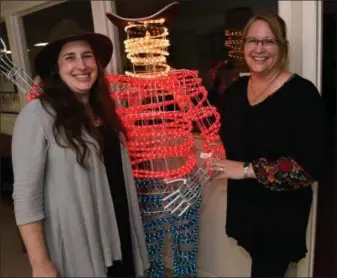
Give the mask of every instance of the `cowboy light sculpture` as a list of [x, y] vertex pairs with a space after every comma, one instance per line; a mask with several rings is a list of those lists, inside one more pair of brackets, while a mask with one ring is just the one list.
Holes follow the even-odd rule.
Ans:
[[[119, 114], [128, 132], [128, 139], [127, 146], [132, 163], [133, 171], [136, 182], [150, 260], [149, 277], [165, 277], [164, 265], [162, 255], [165, 233], [170, 234], [174, 263], [174, 271], [175, 277], [196, 276], [196, 256], [198, 249], [198, 230], [199, 216], [198, 211], [201, 199], [201, 188], [204, 180], [208, 181], [208, 172], [198, 167], [194, 149], [193, 125], [195, 123], [204, 138], [203, 152], [219, 158], [224, 157], [224, 151], [218, 136], [220, 125], [220, 118], [214, 107], [210, 106], [207, 100], [207, 92], [203, 86], [197, 72], [188, 70], [174, 70], [166, 63], [166, 58], [169, 54], [167, 50], [169, 43], [167, 38], [168, 31], [164, 24], [167, 17], [175, 11], [178, 3], [174, 2], [150, 17], [136, 19], [124, 18], [115, 14], [107, 13], [109, 20], [116, 25], [123, 26], [128, 38], [124, 41], [126, 56], [132, 64], [133, 70], [127, 71], [123, 75], [113, 74], [108, 74], [106, 78], [111, 86], [112, 97], [116, 100]], [[179, 192], [185, 199], [187, 206], [183, 207], [181, 202], [172, 212], [173, 205], [179, 198], [174, 192]]]

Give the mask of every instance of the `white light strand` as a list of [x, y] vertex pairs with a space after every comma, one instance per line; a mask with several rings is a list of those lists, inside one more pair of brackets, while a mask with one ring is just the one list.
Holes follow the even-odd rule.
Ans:
[[[125, 29], [127, 36], [127, 40], [124, 41], [125, 51], [127, 53], [127, 57], [133, 65], [134, 72], [127, 71], [124, 73], [128, 76], [143, 78], [153, 78], [167, 76], [171, 68], [167, 63], [167, 56], [169, 56], [167, 49], [171, 44], [167, 38], [169, 34], [167, 27], [162, 26], [166, 19], [158, 19], [156, 20], [151, 20], [135, 22], [129, 22]], [[138, 35], [139, 37], [134, 37]]]

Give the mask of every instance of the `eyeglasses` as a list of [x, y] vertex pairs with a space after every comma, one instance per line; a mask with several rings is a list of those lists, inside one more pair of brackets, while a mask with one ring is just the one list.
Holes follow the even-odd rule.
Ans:
[[259, 40], [255, 38], [245, 38], [244, 41], [247, 47], [252, 48], [256, 48], [260, 42], [261, 42], [263, 46], [267, 48], [271, 48], [275, 46], [278, 42], [276, 39], [271, 39], [271, 38], [260, 40]]

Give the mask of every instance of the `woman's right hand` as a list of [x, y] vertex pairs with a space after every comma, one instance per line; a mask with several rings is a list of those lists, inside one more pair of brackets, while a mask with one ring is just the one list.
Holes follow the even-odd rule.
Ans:
[[47, 277], [60, 278], [60, 276], [55, 266], [51, 261], [46, 261], [48, 262], [41, 263], [33, 266], [32, 269], [32, 277], [37, 278], [43, 277]]

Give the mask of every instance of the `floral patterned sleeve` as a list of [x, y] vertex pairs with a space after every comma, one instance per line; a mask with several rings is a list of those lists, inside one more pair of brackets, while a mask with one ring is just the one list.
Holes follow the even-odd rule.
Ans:
[[270, 161], [264, 158], [258, 159], [252, 162], [252, 165], [257, 178], [258, 182], [264, 185], [268, 188], [273, 191], [288, 191], [312, 185], [315, 182], [309, 173], [306, 172], [293, 158], [289, 157], [282, 157], [275, 162]]

